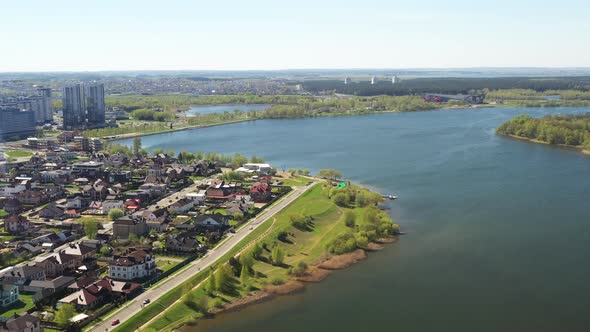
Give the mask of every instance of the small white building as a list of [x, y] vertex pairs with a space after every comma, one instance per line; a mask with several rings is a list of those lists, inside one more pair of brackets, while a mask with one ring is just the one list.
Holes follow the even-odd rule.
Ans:
[[197, 192], [195, 192], [187, 194], [186, 197], [187, 198], [193, 201], [194, 201], [194, 205], [199, 205], [204, 202], [204, 201], [206, 197], [206, 190], [200, 190]]
[[112, 209], [119, 209], [123, 210], [124, 208], [124, 202], [121, 200], [106, 200], [102, 202], [102, 209], [104, 214], [108, 214]]
[[272, 168], [270, 164], [252, 163], [248, 163], [243, 165], [235, 170], [236, 172], [251, 173], [269, 174], [272, 170]]

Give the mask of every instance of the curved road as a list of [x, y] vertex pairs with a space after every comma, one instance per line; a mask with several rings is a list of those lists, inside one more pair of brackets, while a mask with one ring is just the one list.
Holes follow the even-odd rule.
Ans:
[[[176, 287], [202, 270], [213, 264], [241, 241], [252, 231], [271, 218], [277, 213], [286, 207], [305, 192], [307, 189], [312, 187], [316, 183], [303, 187], [293, 187], [293, 190], [274, 205], [267, 209], [251, 220], [234, 234], [230, 234], [222, 243], [215, 248], [211, 250], [202, 258], [190, 263], [188, 268], [170, 276], [154, 287], [147, 290], [132, 300], [126, 303], [123, 307], [107, 317], [103, 317], [103, 321], [97, 325], [93, 326], [91, 331], [105, 332], [112, 330], [111, 321], [117, 319], [122, 323], [137, 313], [142, 309], [141, 304], [144, 299], [149, 299], [154, 302], [161, 296]], [[149, 305], [157, 305], [156, 302]]]

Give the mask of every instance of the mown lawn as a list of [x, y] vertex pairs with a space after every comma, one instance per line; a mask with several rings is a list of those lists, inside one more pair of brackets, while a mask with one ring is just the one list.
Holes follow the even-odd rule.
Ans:
[[180, 263], [179, 261], [173, 260], [166, 260], [166, 258], [161, 258], [156, 262], [157, 268], [161, 270], [163, 272], [165, 272], [169, 270]]
[[33, 296], [34, 295], [23, 294], [19, 294], [19, 297], [20, 301], [15, 303], [9, 307], [7, 311], [3, 312], [0, 316], [3, 317], [11, 317], [15, 315], [13, 314], [18, 314], [26, 311], [34, 307]]
[[278, 181], [282, 181], [284, 186], [305, 186], [311, 180], [300, 175], [296, 175], [296, 176], [289, 178], [276, 177], [272, 179]]
[[16, 150], [8, 150], [4, 152], [8, 155], [9, 158], [20, 158], [29, 157], [33, 155], [33, 153], [28, 151]]

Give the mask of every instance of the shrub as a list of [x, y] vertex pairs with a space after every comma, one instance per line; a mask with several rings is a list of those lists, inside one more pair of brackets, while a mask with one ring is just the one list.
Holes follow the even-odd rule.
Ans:
[[272, 279], [271, 282], [272, 285], [281, 285], [285, 283], [285, 282], [282, 278], [278, 277], [276, 277]]

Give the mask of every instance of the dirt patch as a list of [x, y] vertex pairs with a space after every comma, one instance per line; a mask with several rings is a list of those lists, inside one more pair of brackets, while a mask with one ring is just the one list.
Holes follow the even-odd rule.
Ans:
[[290, 280], [285, 283], [281, 285], [270, 285], [266, 287], [264, 291], [271, 294], [276, 295], [284, 295], [296, 293], [304, 290], [305, 286], [302, 282], [295, 280]]
[[390, 237], [385, 237], [377, 239], [373, 242], [380, 244], [387, 244], [394, 243], [398, 241], [398, 237], [393, 237], [394, 236]]
[[373, 252], [375, 251], [379, 251], [383, 249], [383, 246], [379, 244], [374, 242], [370, 242], [365, 250]]
[[234, 300], [225, 305], [221, 308], [212, 308], [211, 311], [212, 314], [232, 312], [238, 311], [248, 306], [265, 302], [272, 300], [276, 296], [265, 291], [257, 291], [259, 292], [250, 293], [240, 298]]
[[329, 276], [332, 272], [332, 271], [324, 269], [318, 268], [314, 268], [306, 273], [305, 275], [297, 278], [297, 280], [304, 282], [319, 282], [323, 280]]
[[318, 267], [322, 269], [333, 270], [337, 270], [346, 268], [354, 264], [367, 258], [367, 253], [361, 249], [355, 250], [355, 251], [341, 255], [335, 256], [330, 257], [325, 261], [321, 263]]

